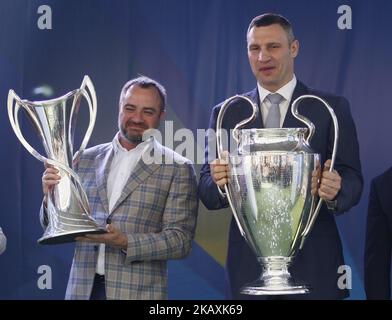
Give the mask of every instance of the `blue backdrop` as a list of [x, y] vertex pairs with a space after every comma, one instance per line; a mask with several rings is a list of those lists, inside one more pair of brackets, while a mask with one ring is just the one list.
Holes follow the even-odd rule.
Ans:
[[[256, 84], [247, 61], [245, 33], [249, 22], [253, 16], [266, 12], [279, 12], [290, 19], [300, 43], [300, 53], [296, 61], [296, 76], [309, 86], [346, 96], [350, 101], [359, 136], [365, 186], [360, 204], [338, 219], [347, 262], [353, 270], [352, 299], [363, 299], [363, 254], [367, 201], [370, 179], [391, 166], [391, 135], [388, 129], [392, 115], [389, 93], [392, 65], [390, 61], [391, 41], [392, 2], [387, 0], [365, 1], [311, 0], [240, 0], [227, 1], [221, 0], [71, 0], [1, 0], [0, 8], [0, 224], [8, 238], [8, 249], [0, 258], [0, 299], [63, 299], [73, 252], [73, 245], [41, 246], [35, 242], [43, 234], [37, 217], [42, 196], [41, 185], [42, 165], [24, 150], [11, 129], [6, 111], [7, 92], [11, 87], [23, 98], [37, 100], [43, 98], [34, 94], [33, 89], [46, 84], [53, 88], [55, 97], [80, 86], [83, 75], [88, 74], [94, 82], [98, 99], [98, 119], [89, 145], [110, 141], [116, 132], [118, 98], [122, 83], [140, 73], [161, 81], [168, 91], [169, 107], [168, 119], [175, 120], [175, 128], [189, 128], [196, 134], [198, 128], [207, 128], [211, 107], [229, 96], [252, 89]], [[227, 209], [219, 214], [210, 214], [201, 206], [193, 251], [187, 259], [169, 262], [169, 298], [174, 299], [223, 299], [224, 279], [223, 268], [225, 257], [227, 230], [230, 214]], [[48, 5], [52, 11], [52, 29], [42, 31], [36, 23], [42, 14], [36, 12], [41, 5]], [[338, 9], [343, 4], [352, 8], [352, 29], [341, 30], [337, 23], [340, 16]], [[52, 272], [52, 289], [38, 289], [39, 266], [47, 265]], [[39, 148], [40, 142], [27, 121], [21, 121], [27, 140]], [[87, 113], [82, 112], [79, 122], [81, 132], [86, 121]]]

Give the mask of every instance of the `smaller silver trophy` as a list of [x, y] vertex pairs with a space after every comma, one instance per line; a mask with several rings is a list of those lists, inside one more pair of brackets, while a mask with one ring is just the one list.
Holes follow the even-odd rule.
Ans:
[[[73, 169], [87, 145], [92, 133], [96, 118], [97, 102], [94, 87], [89, 77], [85, 75], [81, 87], [58, 98], [42, 101], [29, 101], [20, 99], [12, 89], [8, 93], [8, 113], [11, 125], [17, 137], [25, 148], [37, 159], [59, 169], [61, 177], [59, 184], [54, 187], [48, 196], [47, 205], [47, 216], [48, 224], [43, 236], [37, 242], [41, 244], [57, 244], [75, 241], [76, 237], [94, 233], [106, 233], [104, 229], [98, 226], [96, 222], [92, 217], [88, 199], [78, 176]], [[21, 132], [18, 115], [22, 107], [26, 112], [42, 141], [47, 157], [40, 154], [28, 143]], [[86, 99], [88, 103], [90, 115], [89, 126], [79, 149], [74, 155], [73, 148], [75, 125], [82, 97]]]
[[335, 113], [328, 103], [319, 97], [312, 95], [305, 95], [298, 98], [292, 103], [291, 112], [296, 118], [305, 124], [308, 128], [240, 129], [256, 118], [258, 107], [246, 96], [237, 95], [226, 100], [223, 104], [217, 118], [217, 137], [218, 157], [222, 158], [223, 149], [222, 144], [222, 126], [224, 114], [232, 101], [239, 99], [244, 99], [252, 106], [253, 112], [252, 116], [238, 123], [233, 130], [233, 138], [237, 143], [237, 154], [229, 154], [229, 183], [224, 187], [235, 219], [240, 231], [254, 252], [263, 269], [260, 278], [242, 287], [241, 293], [252, 295], [280, 295], [308, 293], [310, 289], [306, 284], [298, 283], [291, 275], [288, 269], [292, 261], [302, 246], [316, 219], [322, 203], [322, 199], [318, 200], [314, 191], [312, 194], [312, 173], [319, 167], [320, 155], [311, 150], [310, 141], [316, 128], [311, 121], [298, 113], [298, 103], [302, 100], [308, 98], [319, 100], [328, 110], [334, 123], [335, 135], [330, 171], [334, 168], [338, 139], [338, 125]]

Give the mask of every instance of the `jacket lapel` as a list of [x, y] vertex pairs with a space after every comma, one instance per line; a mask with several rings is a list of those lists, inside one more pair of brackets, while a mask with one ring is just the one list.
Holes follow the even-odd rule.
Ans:
[[[162, 165], [158, 162], [159, 163], [146, 164], [142, 158], [138, 162], [131, 174], [120, 196], [116, 202], [110, 213], [114, 212], [119, 205], [142, 183]], [[162, 154], [161, 148], [158, 142], [154, 138], [153, 146], [154, 150], [153, 151], [159, 153], [154, 155], [159, 156], [158, 159], [164, 161]]]
[[98, 193], [105, 212], [109, 212], [108, 200], [107, 191], [107, 183], [108, 175], [113, 157], [113, 151], [112, 144], [109, 144], [105, 151], [96, 157], [95, 162], [95, 172], [97, 188]]

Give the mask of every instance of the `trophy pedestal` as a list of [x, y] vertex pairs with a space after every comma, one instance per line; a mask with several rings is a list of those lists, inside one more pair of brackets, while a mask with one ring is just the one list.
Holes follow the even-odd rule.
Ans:
[[73, 232], [69, 232], [69, 231], [56, 234], [57, 235], [49, 235], [41, 237], [37, 242], [44, 245], [57, 244], [67, 243], [76, 241], [75, 238], [78, 237], [84, 236], [88, 234], [102, 234], [108, 232], [104, 229], [97, 229], [95, 230], [87, 229], [85, 230], [78, 230]]
[[306, 294], [310, 292], [309, 286], [303, 285], [299, 285], [293, 282], [294, 281], [289, 281], [271, 285], [271, 284], [262, 280], [258, 280], [245, 286], [240, 289], [242, 294], [253, 295], [281, 295], [302, 294]]
[[89, 234], [102, 234], [107, 232], [105, 228], [98, 225], [94, 218], [85, 212], [80, 212], [81, 208], [77, 211], [73, 213], [66, 211], [61, 211], [56, 208], [53, 203], [52, 196], [49, 194], [48, 205], [46, 211], [48, 222], [47, 227], [42, 237], [38, 241], [39, 244], [47, 245], [48, 244], [59, 244], [63, 243], [74, 242], [76, 237], [80, 237]]
[[259, 279], [241, 288], [241, 293], [249, 295], [280, 295], [301, 294], [305, 294], [311, 292], [308, 286], [297, 282], [292, 278], [288, 270], [288, 266], [292, 259], [287, 257], [269, 257], [267, 258], [259, 258], [259, 260], [263, 266], [263, 273]]

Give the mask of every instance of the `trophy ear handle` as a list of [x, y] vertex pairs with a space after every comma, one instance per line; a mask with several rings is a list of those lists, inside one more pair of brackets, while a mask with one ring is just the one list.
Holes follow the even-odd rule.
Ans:
[[[241, 99], [245, 100], [251, 104], [252, 108], [252, 115], [248, 118], [238, 123], [235, 127], [232, 134], [235, 141], [239, 143], [240, 134], [238, 132], [241, 128], [247, 124], [252, 122], [256, 119], [258, 108], [251, 99], [243, 95], [235, 95], [225, 100], [221, 107], [217, 117], [216, 131], [217, 151], [219, 159], [222, 159], [223, 154], [222, 135], [222, 130], [223, 118], [229, 106], [232, 101], [237, 99]], [[253, 246], [253, 242], [248, 240], [247, 236], [242, 227], [238, 213], [237, 213], [234, 205], [233, 205], [229, 190], [227, 183], [224, 187], [225, 191], [229, 204], [232, 209], [233, 215], [242, 236]], [[219, 193], [223, 194], [218, 185], [217, 187]]]
[[298, 109], [299, 102], [304, 99], [307, 98], [311, 97], [311, 95], [303, 95], [294, 100], [292, 104], [291, 109], [293, 116], [303, 123], [308, 127], [309, 131], [305, 139], [306, 143], [309, 144], [315, 132], [315, 127], [313, 123], [307, 118], [303, 115], [299, 114]]
[[[77, 162], [79, 158], [85, 149], [90, 139], [92, 134], [93, 128], [95, 124], [97, 112], [97, 103], [96, 92], [92, 82], [89, 76], [85, 75], [82, 82], [81, 86], [79, 90], [82, 95], [87, 101], [89, 108], [90, 120], [84, 137], [78, 151], [75, 152], [73, 162]], [[75, 99], [74, 104], [72, 108], [72, 113], [75, 106]], [[68, 129], [71, 130], [71, 128]]]
[[[314, 124], [310, 120], [303, 116], [298, 113], [298, 103], [302, 100], [308, 98], [316, 99], [322, 103], [327, 109], [332, 119], [334, 126], [334, 142], [332, 155], [331, 160], [331, 165], [329, 169], [330, 173], [334, 170], [334, 166], [337, 152], [339, 135], [339, 128], [337, 118], [335, 113], [332, 107], [323, 99], [317, 96], [313, 95], [304, 95], [297, 98], [293, 103], [291, 109], [293, 115], [299, 120], [303, 122], [307, 125], [309, 129], [309, 133], [306, 141], [308, 144], [314, 133], [315, 129]], [[322, 205], [323, 199], [319, 199], [316, 207], [313, 212], [311, 212], [307, 225], [306, 225], [302, 234], [302, 241], [299, 248], [302, 248], [304, 244], [306, 238], [313, 226], [320, 210]]]
[[327, 109], [332, 119], [334, 126], [334, 142], [332, 155], [331, 162], [330, 172], [334, 170], [334, 166], [336, 157], [339, 135], [339, 128], [337, 118], [335, 113], [332, 107], [323, 99], [317, 96], [313, 95], [302, 95], [296, 99], [292, 104], [291, 109], [292, 115], [300, 121], [306, 124], [309, 129], [309, 133], [305, 140], [309, 144], [311, 139], [313, 136], [315, 131], [315, 127], [313, 123], [309, 119], [298, 113], [298, 106], [300, 101], [304, 99], [309, 99], [307, 98], [315, 99], [321, 102]]
[[67, 172], [72, 176], [77, 179], [78, 179], [75, 173], [61, 163], [57, 161], [48, 158], [42, 155], [35, 150], [27, 141], [21, 131], [18, 117], [21, 107], [27, 112], [28, 112], [36, 128], [36, 129], [40, 131], [41, 136], [43, 136], [42, 130], [38, 123], [34, 114], [28, 107], [25, 107], [25, 102], [21, 100], [17, 94], [13, 90], [9, 90], [8, 99], [8, 114], [11, 126], [15, 133], [17, 137], [28, 152], [41, 162], [47, 163], [52, 165], [57, 166]]
[[239, 141], [240, 135], [238, 131], [243, 127], [249, 123], [253, 122], [257, 118], [258, 109], [254, 102], [246, 96], [242, 95], [235, 95], [225, 100], [220, 109], [218, 114], [216, 128], [217, 146], [218, 158], [222, 158], [223, 149], [222, 140], [222, 130], [223, 118], [229, 106], [232, 101], [238, 99], [242, 99], [250, 103], [252, 110], [252, 114], [249, 118], [245, 119], [240, 122], [234, 127], [232, 135], [234, 139], [238, 145]]

